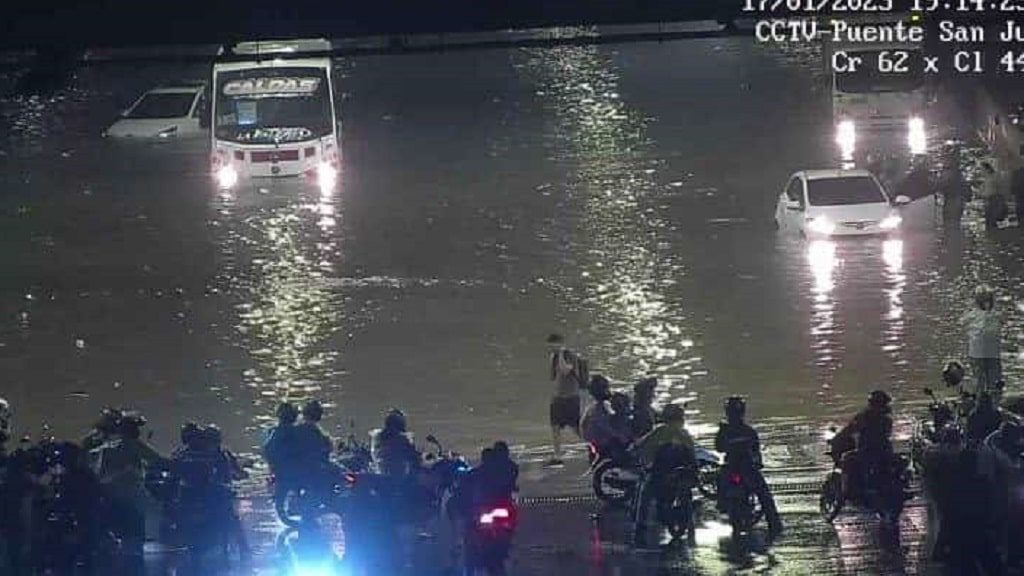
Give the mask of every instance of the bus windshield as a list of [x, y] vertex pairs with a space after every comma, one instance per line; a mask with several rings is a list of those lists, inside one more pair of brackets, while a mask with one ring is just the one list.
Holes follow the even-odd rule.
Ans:
[[334, 130], [330, 93], [325, 69], [312, 67], [282, 67], [220, 72], [216, 77], [215, 134], [217, 139], [241, 143], [262, 144], [293, 142], [315, 139], [330, 134]]
[[[863, 58], [862, 63], [851, 72], [835, 72], [836, 90], [846, 93], [907, 92], [920, 88], [924, 82], [922, 53], [916, 50], [898, 50], [848, 51], [849, 56]], [[892, 65], [906, 66], [907, 72], [893, 72], [887, 73], [879, 72], [879, 55], [883, 52], [887, 52], [886, 58]], [[907, 54], [905, 58], [898, 54]]]

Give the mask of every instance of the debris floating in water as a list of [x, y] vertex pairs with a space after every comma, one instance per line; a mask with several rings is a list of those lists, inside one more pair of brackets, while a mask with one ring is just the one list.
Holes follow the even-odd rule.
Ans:
[[79, 349], [84, 349], [85, 347], [85, 343], [84, 339], [78, 338], [79, 339], [75, 339], [75, 346]]

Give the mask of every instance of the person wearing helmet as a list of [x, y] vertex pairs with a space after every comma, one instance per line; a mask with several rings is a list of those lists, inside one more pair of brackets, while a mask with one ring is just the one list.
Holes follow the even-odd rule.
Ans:
[[121, 539], [131, 574], [142, 574], [144, 569], [143, 545], [145, 540], [145, 516], [143, 512], [147, 497], [144, 486], [144, 475], [146, 468], [166, 464], [167, 460], [141, 437], [141, 431], [147, 421], [141, 414], [127, 412], [122, 414], [113, 438], [98, 448], [99, 456], [99, 475], [101, 484], [110, 504], [112, 531]]
[[584, 440], [594, 446], [599, 453], [610, 455], [620, 454], [628, 444], [630, 439], [613, 425], [613, 416], [610, 406], [612, 395], [609, 382], [603, 375], [593, 375], [588, 388], [593, 401], [584, 414], [581, 420], [581, 429]]
[[844, 494], [851, 496], [859, 495], [864, 480], [868, 471], [875, 467], [886, 466], [894, 457], [891, 439], [893, 424], [891, 413], [891, 397], [883, 390], [875, 390], [869, 395], [867, 408], [857, 413], [853, 418], [831, 441], [834, 452], [841, 446], [848, 446], [853, 448], [835, 455], [841, 459], [843, 487]]
[[305, 404], [302, 409], [302, 421], [295, 427], [295, 432], [298, 449], [302, 458], [307, 459], [311, 462], [322, 463], [328, 462], [332, 451], [333, 443], [331, 439], [323, 430], [320, 423], [324, 412], [323, 406], [319, 400], [313, 399]]
[[83, 438], [80, 444], [85, 451], [92, 451], [97, 449], [106, 443], [116, 438], [119, 432], [121, 419], [125, 416], [122, 410], [110, 407], [105, 407], [101, 413], [100, 417], [94, 425], [92, 430]]
[[550, 378], [555, 387], [549, 408], [549, 420], [552, 432], [554, 454], [548, 465], [561, 465], [563, 453], [562, 446], [562, 429], [569, 428], [582, 437], [580, 427], [580, 390], [590, 382], [586, 361], [573, 351], [565, 347], [563, 337], [558, 334], [551, 334], [547, 340], [549, 347]]
[[622, 439], [623, 443], [627, 445], [639, 436], [633, 436], [632, 431], [632, 400], [629, 395], [623, 392], [613, 392], [609, 401], [612, 412], [611, 417], [612, 428], [615, 430], [616, 435]]
[[401, 410], [394, 408], [385, 415], [384, 426], [372, 434], [371, 443], [371, 451], [373, 459], [380, 473], [389, 476], [398, 478], [407, 477], [413, 473], [419, 468], [421, 460], [420, 455], [413, 442], [412, 434], [408, 432], [408, 428], [406, 416]]
[[[281, 402], [276, 409], [277, 425], [269, 430], [263, 446], [263, 456], [276, 478], [287, 483], [287, 476], [289, 472], [293, 472], [297, 453], [295, 438], [295, 429], [299, 414], [298, 408], [290, 402]], [[275, 486], [275, 490], [282, 488], [282, 482], [278, 482]]]
[[641, 380], [634, 386], [631, 426], [632, 438], [640, 438], [652, 430], [657, 420], [657, 415], [653, 405], [658, 380], [652, 376]]
[[975, 380], [975, 394], [987, 391], [999, 395], [995, 384], [1002, 380], [1001, 349], [1001, 321], [998, 313], [995, 309], [995, 292], [989, 285], [979, 285], [974, 292], [974, 307], [961, 318], [968, 338], [968, 354]]
[[782, 531], [783, 526], [773, 497], [761, 471], [763, 465], [758, 432], [745, 421], [746, 403], [744, 397], [732, 396], [725, 401], [724, 408], [726, 420], [720, 423], [715, 439], [715, 449], [725, 454], [725, 469], [741, 474], [747, 487], [755, 494], [765, 514], [769, 529], [769, 538], [776, 538]]
[[663, 422], [654, 427], [650, 432], [635, 442], [631, 452], [646, 472], [640, 488], [637, 505], [634, 511], [634, 545], [641, 547], [646, 544], [647, 527], [647, 516], [651, 502], [667, 503], [668, 499], [659, 497], [669, 485], [666, 481], [672, 471], [683, 468], [693, 471], [694, 475], [690, 480], [695, 481], [696, 461], [694, 440], [685, 427], [685, 412], [683, 407], [676, 404], [668, 404], [663, 411]]

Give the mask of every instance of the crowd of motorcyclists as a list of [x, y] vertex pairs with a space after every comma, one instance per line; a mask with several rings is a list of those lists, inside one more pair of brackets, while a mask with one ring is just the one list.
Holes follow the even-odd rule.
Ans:
[[[0, 565], [7, 574], [143, 574], [147, 500], [155, 499], [163, 506], [161, 537], [187, 549], [188, 563], [197, 574], [208, 562], [223, 562], [234, 554], [247, 563], [252, 555], [236, 505], [232, 484], [248, 476], [236, 457], [224, 447], [220, 428], [188, 421], [181, 429], [179, 447], [166, 457], [148, 443], [143, 415], [114, 408], [105, 409], [93, 427], [78, 443], [44, 439], [12, 446], [11, 407], [0, 398]], [[281, 519], [301, 531], [312, 528], [321, 514], [335, 512], [344, 518], [347, 543], [371, 548], [380, 543], [402, 541], [404, 528], [430, 537], [430, 518], [443, 518], [457, 536], [464, 564], [489, 569], [503, 563], [513, 528], [519, 470], [503, 440], [483, 450], [476, 466], [442, 449], [434, 436], [435, 454], [419, 449], [402, 410], [389, 410], [368, 445], [337, 443], [321, 427], [325, 407], [315, 398], [300, 407], [287, 401], [276, 407], [277, 424], [267, 432], [262, 451], [272, 477], [272, 496]], [[942, 402], [932, 393], [931, 417], [917, 436], [917, 457], [929, 506], [934, 555], [958, 566], [962, 573], [1001, 573], [1013, 552], [1008, 536], [1024, 518], [1013, 496], [1023, 484], [1024, 429], [1019, 416], [1000, 407], [1004, 386], [1000, 362], [1000, 329], [992, 288], [978, 288], [971, 311], [964, 315], [973, 381], [959, 362], [949, 362], [942, 373], [943, 382], [958, 393], [955, 401]], [[552, 335], [551, 374], [555, 389], [551, 406], [551, 426], [557, 437], [566, 426], [577, 432], [600, 457], [631, 463], [640, 476], [630, 503], [634, 545], [645, 546], [651, 507], [660, 520], [671, 510], [686, 510], [692, 490], [701, 482], [699, 448], [687, 430], [685, 406], [671, 403], [656, 411], [657, 378], [644, 377], [632, 387], [632, 394], [614, 390], [605, 375], [589, 374], [586, 361]], [[846, 501], [877, 509], [885, 520], [897, 517], [906, 498], [908, 463], [893, 450], [892, 396], [882, 389], [869, 393], [866, 406], [828, 441], [836, 464], [829, 520]], [[724, 401], [724, 417], [715, 436], [717, 486], [701, 491], [717, 495], [718, 510], [733, 517], [730, 486], [742, 488], [739, 500], [766, 520], [769, 542], [780, 535], [784, 528], [764, 475], [759, 434], [746, 420], [747, 403], [738, 395]], [[552, 464], [559, 464], [562, 455], [559, 441]], [[590, 396], [585, 410], [580, 410], [583, 390]]]

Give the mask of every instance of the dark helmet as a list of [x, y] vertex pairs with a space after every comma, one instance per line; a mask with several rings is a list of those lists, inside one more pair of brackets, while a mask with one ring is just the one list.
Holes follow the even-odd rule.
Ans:
[[653, 395], [654, 391], [658, 384], [657, 378], [653, 377], [647, 377], [642, 379], [633, 387], [635, 397], [650, 397]]
[[214, 447], [218, 447], [222, 444], [223, 436], [221, 429], [216, 424], [210, 423], [205, 426], [202, 430], [202, 435], [209, 445]]
[[629, 395], [622, 392], [616, 392], [611, 395], [610, 401], [612, 409], [616, 414], [628, 414], [632, 403]]
[[962, 364], [956, 361], [951, 361], [947, 363], [942, 372], [942, 376], [943, 380], [947, 386], [952, 387], [959, 385], [962, 382], [965, 375], [965, 370]]
[[316, 399], [309, 400], [303, 407], [302, 412], [303, 418], [307, 420], [316, 422], [321, 420], [324, 412], [323, 406], [320, 401]]
[[141, 433], [141, 428], [145, 426], [147, 422], [146, 418], [141, 414], [137, 412], [125, 412], [119, 422], [118, 430], [121, 434], [130, 438], [138, 438]]
[[988, 309], [994, 307], [995, 299], [995, 294], [993, 289], [989, 285], [983, 284], [976, 287], [974, 291], [974, 298], [976, 303], [979, 308]]
[[871, 408], [880, 409], [888, 408], [892, 400], [889, 394], [882, 390], [874, 390], [869, 396], [868, 403]]
[[604, 400], [611, 398], [610, 383], [603, 375], [595, 375], [591, 377], [588, 388], [589, 392], [595, 399]]
[[384, 429], [387, 430], [403, 433], [407, 431], [407, 423], [405, 413], [398, 408], [393, 408], [386, 414], [384, 422]]
[[121, 421], [125, 415], [122, 410], [110, 407], [105, 407], [102, 412], [99, 419], [94, 426], [96, 430], [102, 432], [110, 434], [116, 433], [119, 429]]
[[683, 407], [676, 404], [667, 404], [662, 412], [662, 417], [665, 422], [683, 422], [685, 419], [685, 411]]
[[299, 415], [299, 410], [292, 402], [281, 402], [276, 409], [276, 416], [281, 423], [288, 424], [294, 424]]
[[1024, 429], [1019, 425], [1006, 419], [1000, 426], [999, 430], [1002, 442], [1006, 446], [1019, 446], [1024, 443]]
[[510, 456], [510, 450], [507, 442], [503, 441], [496, 441], [493, 445], [493, 450], [496, 457], [503, 459], [508, 459]]
[[180, 432], [180, 440], [183, 445], [188, 446], [194, 446], [200, 436], [200, 428], [198, 424], [192, 420], [182, 425]]
[[741, 419], [745, 416], [746, 406], [746, 400], [741, 396], [730, 396], [726, 401], [724, 407], [725, 414], [728, 419]]
[[493, 447], [488, 447], [481, 450], [481, 464], [487, 464], [492, 463], [496, 460], [495, 455], [496, 457], [495, 451]]

